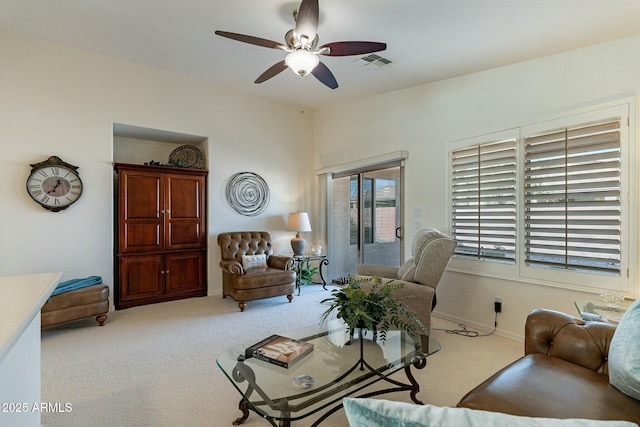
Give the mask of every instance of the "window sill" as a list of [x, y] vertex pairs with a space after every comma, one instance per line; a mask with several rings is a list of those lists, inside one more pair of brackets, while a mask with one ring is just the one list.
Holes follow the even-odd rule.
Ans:
[[[598, 293], [603, 289], [613, 290], [623, 292], [627, 298], [635, 298], [638, 293], [629, 279], [623, 280], [617, 277], [618, 281], [627, 285], [626, 289], [624, 286], [605, 285], [602, 281], [598, 281], [598, 285], [588, 285], [562, 282], [546, 279], [539, 279], [528, 277], [518, 274], [519, 269], [517, 265], [496, 265], [496, 263], [485, 261], [474, 261], [464, 260], [466, 263], [460, 263], [458, 259], [452, 259], [446, 271], [475, 276], [486, 277], [508, 281], [533, 285], [591, 293]], [[546, 270], [544, 273], [557, 275], [558, 271]], [[472, 268], [463, 264], [468, 264], [471, 262], [479, 265]]]

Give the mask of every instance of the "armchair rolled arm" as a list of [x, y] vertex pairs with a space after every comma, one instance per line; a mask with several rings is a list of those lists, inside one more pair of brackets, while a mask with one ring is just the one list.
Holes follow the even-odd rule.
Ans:
[[555, 357], [574, 363], [602, 374], [608, 375], [607, 359], [610, 342], [616, 329], [614, 325], [600, 322], [587, 322], [564, 313], [551, 310], [537, 309], [531, 312], [527, 318], [525, 326], [525, 354], [540, 353]]
[[267, 263], [270, 268], [285, 270], [292, 270], [293, 268], [294, 262], [293, 258], [290, 257], [273, 255], [268, 258]]
[[360, 264], [358, 267], [358, 275], [367, 276], [377, 276], [383, 278], [396, 279], [397, 277], [398, 268], [396, 267], [384, 266], [380, 265]]
[[231, 260], [222, 260], [219, 265], [223, 271], [229, 273], [233, 275], [242, 275], [244, 274], [244, 270], [242, 266], [239, 262]]

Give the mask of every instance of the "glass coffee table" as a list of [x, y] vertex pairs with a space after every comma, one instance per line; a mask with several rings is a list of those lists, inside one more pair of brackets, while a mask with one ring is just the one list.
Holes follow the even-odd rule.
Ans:
[[[426, 358], [440, 350], [440, 345], [435, 339], [421, 334], [415, 340], [409, 334], [398, 331], [388, 331], [386, 341], [382, 342], [379, 337], [375, 342], [372, 333], [365, 330], [362, 341], [358, 330], [351, 341], [343, 324], [332, 320], [327, 327], [314, 327], [298, 329], [280, 335], [314, 344], [314, 350], [286, 368], [258, 359], [244, 357], [245, 349], [256, 342], [249, 342], [233, 347], [217, 358], [217, 364], [241, 395], [239, 408], [243, 414], [232, 423], [237, 426], [247, 420], [250, 410], [269, 421], [273, 426], [288, 427], [292, 421], [300, 420], [313, 414], [323, 413], [311, 426], [316, 426], [342, 407], [342, 399], [347, 396], [367, 397], [397, 391], [408, 391], [412, 400], [419, 405], [423, 403], [416, 398], [420, 387], [411, 372], [411, 367], [421, 369], [426, 366]], [[389, 384], [387, 388], [366, 391], [369, 387], [381, 381]], [[398, 380], [389, 376], [403, 369], [407, 379]]]
[[624, 301], [618, 304], [608, 304], [595, 298], [588, 300], [577, 300], [574, 303], [583, 320], [588, 321], [604, 322], [614, 324], [618, 324], [624, 314], [629, 308], [631, 304], [630, 302]]

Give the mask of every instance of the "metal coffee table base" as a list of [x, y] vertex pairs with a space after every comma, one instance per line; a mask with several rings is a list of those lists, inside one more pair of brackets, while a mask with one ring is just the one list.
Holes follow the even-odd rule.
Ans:
[[[242, 425], [248, 418], [251, 410], [268, 420], [273, 427], [291, 427], [290, 412], [288, 408], [288, 398], [283, 398], [275, 401], [268, 399], [250, 404], [247, 399], [254, 390], [264, 398], [266, 397], [252, 379], [253, 375], [250, 369], [243, 369], [239, 362], [233, 377], [238, 381], [247, 380], [251, 385], [246, 397], [240, 401], [239, 406], [242, 416], [234, 421], [232, 425]], [[372, 367], [361, 357], [352, 368], [339, 379], [344, 378], [356, 369], [364, 370], [369, 369], [368, 373], [359, 378], [363, 379], [375, 376], [395, 386], [380, 390], [374, 391], [357, 396], [363, 398], [394, 392], [409, 391], [411, 399], [414, 403], [421, 405], [424, 403], [417, 398], [420, 388], [411, 371], [411, 365], [418, 369], [426, 368], [427, 361], [426, 357], [416, 357], [415, 361], [403, 368], [409, 383], [404, 383], [393, 379]], [[253, 406], [276, 405], [280, 408], [281, 414], [278, 418], [267, 416], [256, 411]], [[315, 427], [331, 415], [343, 407], [341, 402], [331, 408], [310, 426]], [[321, 388], [308, 393], [309, 395], [318, 394], [318, 400], [324, 399]], [[368, 383], [356, 392], [367, 387]]]

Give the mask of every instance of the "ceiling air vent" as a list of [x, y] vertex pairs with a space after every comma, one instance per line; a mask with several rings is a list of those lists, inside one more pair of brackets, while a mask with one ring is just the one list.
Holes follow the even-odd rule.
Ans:
[[355, 61], [363, 66], [374, 66], [375, 68], [379, 68], [383, 66], [391, 64], [392, 62], [391, 60], [380, 56], [376, 54], [371, 54], [361, 58]]

